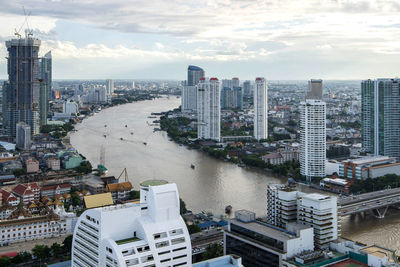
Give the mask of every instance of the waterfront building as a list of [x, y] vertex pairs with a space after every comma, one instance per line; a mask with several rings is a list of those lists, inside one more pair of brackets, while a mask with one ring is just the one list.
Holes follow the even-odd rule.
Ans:
[[79, 111], [79, 107], [77, 103], [73, 101], [65, 101], [63, 104], [63, 113], [69, 115], [76, 115]]
[[269, 185], [267, 188], [267, 215], [266, 219], [269, 224], [274, 225], [278, 227], [285, 228], [292, 223], [295, 222], [314, 228], [314, 233], [315, 245], [319, 247], [325, 247], [328, 243], [337, 239], [340, 234], [340, 229], [338, 226], [338, 220], [337, 199], [336, 197], [313, 193], [312, 194], [308, 194], [297, 191], [290, 187], [285, 185]]
[[240, 210], [235, 212], [235, 219], [230, 220], [228, 230], [224, 232], [224, 254], [234, 254], [241, 257], [244, 266], [260, 267], [273, 266], [283, 266], [282, 261], [291, 258], [300, 253], [307, 251], [314, 250], [313, 228], [305, 225], [294, 223], [288, 224], [286, 229], [276, 227], [258, 220], [256, 220], [256, 214], [246, 210]]
[[392, 157], [396, 157], [400, 161], [400, 111], [398, 108], [400, 105], [400, 89], [399, 85], [400, 79], [387, 79], [367, 80], [361, 81], [361, 94], [362, 98], [361, 102], [362, 146], [364, 151], [376, 156], [381, 155]]
[[313, 99], [322, 100], [323, 92], [323, 83], [321, 79], [310, 79], [312, 80], [308, 81], [308, 90], [306, 93], [306, 99]]
[[254, 100], [254, 136], [257, 140], [266, 139], [268, 136], [268, 102], [267, 83], [264, 78], [259, 77], [255, 79]]
[[397, 161], [395, 157], [381, 156], [371, 156], [369, 157], [363, 157], [355, 159], [350, 159], [342, 161], [339, 166], [339, 176], [348, 179], [360, 180], [364, 180], [370, 178], [375, 178], [389, 174], [400, 174], [400, 162], [395, 162]]
[[300, 103], [300, 153], [299, 157], [300, 161], [300, 167], [301, 175], [306, 176], [309, 181], [313, 177], [325, 177], [326, 146], [326, 103], [320, 100], [309, 99]]
[[251, 82], [248, 80], [247, 80], [243, 82], [243, 92], [244, 96], [248, 96], [247, 97], [252, 95], [252, 93]]
[[16, 126], [16, 144], [17, 148], [25, 150], [29, 150], [31, 146], [31, 129], [29, 125], [24, 122], [18, 122]]
[[76, 219], [75, 215], [73, 213], [65, 212], [63, 206], [58, 206], [54, 208], [49, 208], [36, 215], [31, 214], [26, 207], [19, 205], [8, 217], [7, 219], [2, 221], [0, 225], [0, 246], [5, 246], [13, 243], [56, 237], [63, 235], [72, 233]]
[[33, 38], [29, 36], [26, 38], [13, 39], [5, 42], [8, 52], [8, 81], [3, 89], [3, 125], [9, 138], [13, 140], [16, 136], [16, 124], [21, 121], [27, 123], [31, 128], [31, 133], [34, 135], [39, 134], [40, 130], [39, 102], [40, 92], [40, 78], [39, 59], [38, 54], [41, 41]]
[[125, 201], [129, 199], [130, 198], [130, 194], [132, 190], [133, 187], [131, 183], [129, 181], [127, 182], [115, 183], [106, 185], [106, 192], [110, 192], [112, 194], [112, 198], [114, 202], [114, 203], [118, 201]]
[[106, 94], [108, 95], [112, 95], [114, 91], [114, 81], [111, 79], [107, 79], [106, 82]]
[[200, 79], [205, 77], [205, 73], [203, 69], [199, 67], [191, 65], [188, 66], [188, 71], [187, 86], [195, 86], [199, 83]]
[[45, 54], [43, 58], [40, 59], [40, 95], [39, 99], [40, 119], [40, 125], [45, 125], [47, 122], [47, 118], [49, 110], [49, 102], [52, 98], [52, 59], [51, 50]]
[[202, 78], [198, 86], [198, 91], [197, 95], [198, 99], [197, 105], [198, 123], [198, 139], [210, 139], [218, 141], [220, 140], [220, 121], [221, 117], [220, 110], [221, 112], [220, 101], [220, 81], [216, 78], [212, 78], [208, 79]]
[[197, 86], [189, 86], [185, 85], [182, 87], [181, 100], [181, 111], [184, 112], [197, 112]]
[[151, 180], [141, 184], [140, 195], [140, 204], [129, 203], [120, 205], [88, 209], [79, 218], [74, 231], [72, 249], [72, 267], [89, 266], [164, 266], [192, 266], [191, 253], [191, 240], [184, 221], [180, 215], [180, 206], [178, 190], [175, 184], [169, 184], [165, 181]]

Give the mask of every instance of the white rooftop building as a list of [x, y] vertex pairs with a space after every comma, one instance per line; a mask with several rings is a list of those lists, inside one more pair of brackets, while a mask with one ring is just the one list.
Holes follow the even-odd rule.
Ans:
[[165, 181], [151, 180], [141, 184], [140, 193], [141, 197], [140, 204], [133, 203], [90, 209], [84, 212], [79, 219], [74, 233], [72, 249], [72, 267], [91, 266], [123, 267], [130, 266], [145, 267], [156, 266], [192, 266], [191, 257], [191, 246], [190, 237], [185, 224], [180, 215], [180, 206], [178, 190], [175, 184], [169, 184]]

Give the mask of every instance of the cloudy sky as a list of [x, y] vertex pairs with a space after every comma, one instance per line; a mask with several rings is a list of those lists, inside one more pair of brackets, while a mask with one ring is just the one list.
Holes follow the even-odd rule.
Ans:
[[243, 79], [252, 79], [257, 76], [264, 76], [268, 79], [308, 79], [312, 78], [335, 79], [357, 79], [398, 76], [400, 57], [400, 0], [165, 0], [0, 0], [0, 78], [7, 78], [4, 41], [13, 37], [15, 27], [19, 29], [24, 21], [23, 7], [31, 14], [28, 20], [29, 26], [42, 41], [41, 55], [51, 49], [53, 56], [53, 76], [57, 79], [74, 79], [117, 78], [137, 79], [142, 78], [185, 79], [187, 64], [195, 64], [204, 68], [207, 76], [216, 76], [222, 78], [237, 76]]

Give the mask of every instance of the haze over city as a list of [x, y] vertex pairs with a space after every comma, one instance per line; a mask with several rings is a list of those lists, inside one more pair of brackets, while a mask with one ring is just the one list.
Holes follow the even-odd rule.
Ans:
[[54, 79], [94, 79], [108, 77], [112, 78], [177, 79], [182, 80], [186, 77], [181, 70], [189, 64], [202, 65], [207, 71], [207, 75], [222, 77], [238, 76], [244, 79], [252, 79], [258, 75], [274, 79], [308, 79], [312, 77], [327, 79], [360, 79], [396, 76], [398, 54], [400, 22], [398, 2], [381, 0], [370, 1], [352, 0], [262, 1], [233, 1], [228, 0], [210, 1], [146, 1], [142, 0], [130, 1], [51, 1], [47, 0], [27, 1], [1, 1], [0, 14], [0, 79], [6, 78], [6, 52], [4, 41], [13, 37], [15, 29], [20, 27], [25, 20], [23, 8], [30, 14], [28, 22], [36, 37], [42, 40], [41, 53], [52, 49], [54, 60]]

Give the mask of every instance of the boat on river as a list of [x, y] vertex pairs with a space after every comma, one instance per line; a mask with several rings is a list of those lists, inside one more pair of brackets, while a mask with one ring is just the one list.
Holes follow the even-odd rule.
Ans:
[[195, 165], [193, 164], [192, 163], [190, 167], [193, 169], [195, 169]]

